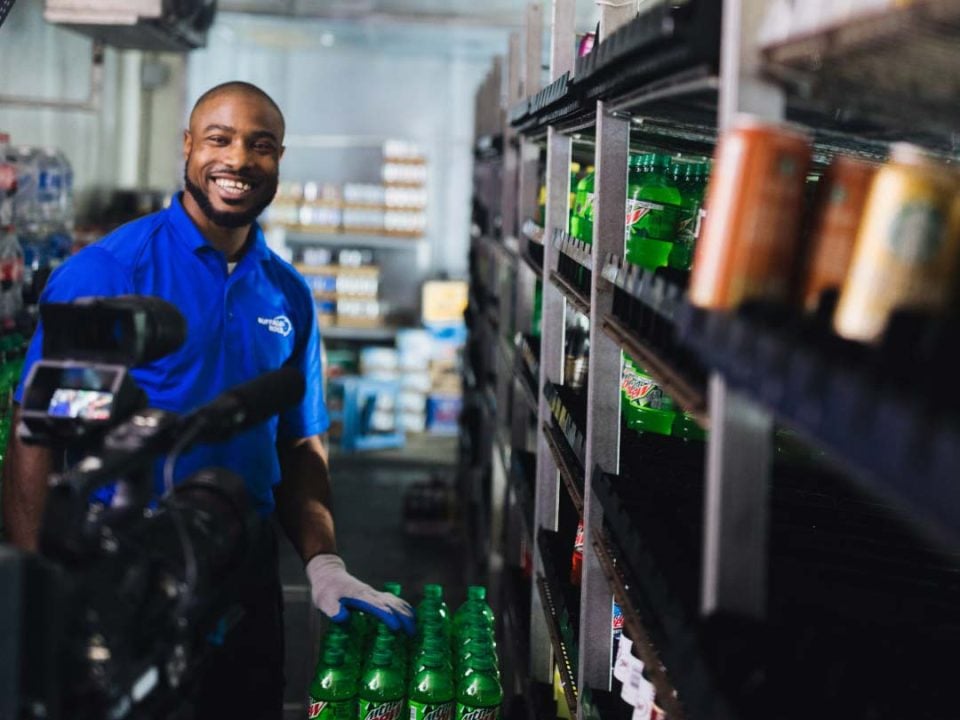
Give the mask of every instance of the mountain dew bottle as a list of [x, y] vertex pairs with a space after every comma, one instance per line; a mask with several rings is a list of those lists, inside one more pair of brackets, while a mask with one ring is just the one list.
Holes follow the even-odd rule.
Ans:
[[420, 661], [421, 668], [415, 673], [411, 680], [408, 693], [409, 705], [409, 720], [453, 720], [455, 709], [456, 691], [449, 665], [439, 653], [430, 652], [425, 654]]
[[358, 712], [356, 716], [359, 720], [398, 720], [402, 719], [405, 703], [405, 689], [404, 674], [393, 663], [390, 651], [376, 647], [361, 680], [359, 690]]
[[357, 679], [355, 673], [346, 665], [343, 651], [336, 649], [326, 649], [318, 665], [314, 680], [311, 685], [309, 697], [308, 717], [312, 719], [317, 718], [324, 720], [355, 720], [357, 710]]
[[392, 631], [385, 625], [380, 623], [377, 628], [372, 647], [371, 654], [379, 649], [386, 651], [390, 653], [394, 666], [403, 672], [406, 672], [407, 660], [407, 649], [404, 641], [400, 634]]
[[628, 262], [651, 270], [667, 266], [675, 237], [678, 214], [681, 203], [681, 193], [670, 177], [670, 160], [668, 156], [657, 154], [638, 155], [636, 162], [632, 157], [628, 178], [625, 221], [626, 258]]
[[500, 720], [500, 708], [503, 698], [502, 688], [496, 670], [495, 662], [489, 657], [471, 658], [470, 663], [461, 672], [457, 687], [457, 695], [456, 720]]
[[577, 233], [569, 233], [574, 237], [588, 244], [592, 244], [593, 234], [594, 201], [595, 191], [595, 174], [591, 169], [578, 184], [577, 191], [578, 198], [582, 194], [582, 200], [577, 200], [579, 221], [577, 225]]
[[323, 651], [332, 650], [341, 651], [344, 655], [344, 664], [353, 674], [355, 678], [359, 678], [362, 659], [360, 646], [352, 641], [347, 632], [339, 625], [331, 624], [324, 638], [323, 645]]
[[424, 663], [425, 658], [430, 655], [435, 655], [439, 656], [448, 669], [452, 669], [452, 659], [450, 646], [445, 639], [436, 637], [429, 637], [424, 639], [421, 645], [414, 655], [410, 667], [410, 673], [411, 677], [422, 671], [426, 666]]
[[443, 587], [437, 584], [425, 584], [423, 590], [423, 598], [417, 607], [417, 618], [425, 622], [430, 619], [435, 618], [439, 619], [443, 625], [446, 634], [449, 636], [452, 629], [452, 618], [448, 607], [443, 598]]
[[454, 616], [454, 622], [455, 632], [468, 621], [471, 616], [481, 616], [487, 619], [492, 628], [495, 621], [495, 617], [493, 611], [486, 601], [486, 588], [482, 586], [473, 585], [468, 587], [467, 592], [467, 599], [457, 610]]
[[624, 355], [621, 383], [621, 391], [623, 399], [623, 414], [630, 429], [640, 432], [653, 432], [666, 435], [671, 435], [678, 412], [673, 400], [661, 389], [651, 377], [628, 356]]
[[696, 237], [710, 164], [702, 162], [678, 162], [673, 164], [671, 177], [681, 194], [681, 199], [677, 217], [676, 233], [668, 261], [669, 266], [685, 270], [690, 269], [693, 258]]

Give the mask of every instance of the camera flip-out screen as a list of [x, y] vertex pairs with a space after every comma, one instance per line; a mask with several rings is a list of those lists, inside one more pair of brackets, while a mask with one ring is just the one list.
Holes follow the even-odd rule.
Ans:
[[91, 390], [86, 390], [67, 388], [57, 388], [54, 392], [49, 403], [48, 414], [54, 417], [79, 418], [86, 420], [110, 420], [113, 401], [113, 393]]
[[108, 428], [125, 418], [130, 412], [143, 404], [143, 394], [133, 383], [125, 367], [118, 365], [79, 363], [70, 361], [42, 360], [35, 364], [29, 375], [24, 396], [21, 417], [28, 431], [27, 440], [42, 441], [46, 438], [78, 439]]

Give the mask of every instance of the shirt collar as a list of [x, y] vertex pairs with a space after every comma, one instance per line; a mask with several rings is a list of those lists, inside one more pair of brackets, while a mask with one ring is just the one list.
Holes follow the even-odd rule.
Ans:
[[[168, 220], [173, 226], [176, 231], [173, 235], [191, 250], [196, 252], [204, 248], [214, 249], [206, 240], [186, 211], [182, 204], [182, 192], [173, 195], [168, 210]], [[250, 255], [254, 260], [264, 261], [269, 259], [270, 253], [262, 229], [255, 221], [252, 226], [253, 240], [245, 255]]]

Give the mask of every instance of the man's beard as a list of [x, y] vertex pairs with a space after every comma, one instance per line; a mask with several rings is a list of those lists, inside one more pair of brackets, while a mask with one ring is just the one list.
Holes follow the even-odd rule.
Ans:
[[189, 178], [187, 172], [189, 157], [184, 170], [184, 183], [186, 191], [192, 196], [205, 216], [213, 223], [224, 228], [239, 228], [251, 224], [272, 201], [277, 192], [278, 180], [276, 176], [265, 179], [264, 183], [266, 191], [261, 201], [249, 209], [240, 211], [219, 211], [214, 208], [207, 193], [199, 186], [193, 183]]

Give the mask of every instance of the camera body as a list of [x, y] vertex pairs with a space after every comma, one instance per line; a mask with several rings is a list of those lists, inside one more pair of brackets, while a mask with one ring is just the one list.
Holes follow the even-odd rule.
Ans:
[[[226, 470], [208, 467], [155, 498], [153, 474], [156, 457], [185, 450], [195, 441], [222, 438], [264, 420], [298, 401], [304, 392], [302, 375], [288, 369], [272, 372], [221, 395], [209, 405], [183, 416], [147, 408], [147, 400], [128, 370], [170, 352], [184, 342], [185, 324], [176, 308], [157, 298], [123, 296], [41, 306], [45, 357], [34, 365], [25, 382], [19, 432], [23, 442], [46, 445], [83, 458], [51, 478], [40, 534], [40, 554], [33, 555], [0, 545], [0, 720], [41, 719], [190, 718], [190, 685], [242, 612], [237, 597], [255, 572], [253, 558], [267, 526], [254, 510], [242, 479]], [[92, 494], [110, 484], [117, 488], [110, 506], [90, 503]]]

